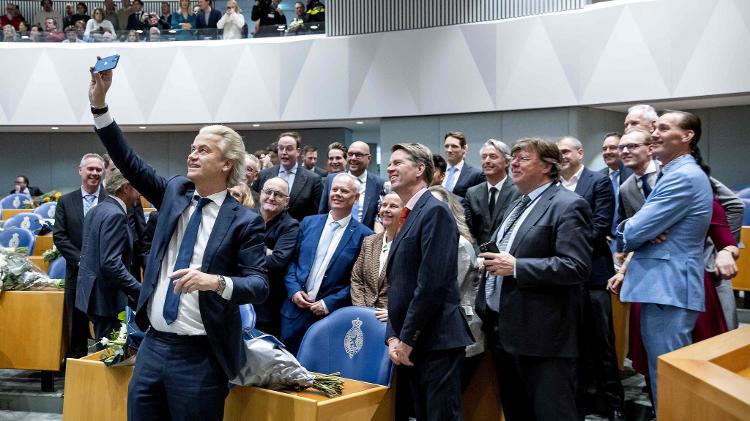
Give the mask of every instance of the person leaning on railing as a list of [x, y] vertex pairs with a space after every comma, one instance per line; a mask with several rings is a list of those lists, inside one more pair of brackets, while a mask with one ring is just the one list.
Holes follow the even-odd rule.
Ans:
[[190, 30], [194, 29], [196, 26], [196, 15], [192, 13], [190, 0], [180, 0], [178, 12], [172, 14], [171, 25], [173, 29], [178, 30], [176, 40], [182, 40], [193, 39], [194, 37]]

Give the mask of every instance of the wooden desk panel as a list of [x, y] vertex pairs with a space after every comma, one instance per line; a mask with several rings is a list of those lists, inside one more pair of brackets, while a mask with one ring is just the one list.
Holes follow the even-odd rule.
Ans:
[[38, 235], [36, 236], [34, 249], [32, 253], [29, 253], [37, 256], [41, 256], [43, 252], [47, 250], [52, 248], [53, 244], [53, 238], [51, 233], [44, 235]]
[[619, 300], [619, 296], [612, 294], [611, 296], [612, 319], [615, 342], [615, 349], [618, 367], [622, 371], [624, 367], [624, 361], [627, 354], [629, 343], [629, 325], [630, 303], [624, 303]]
[[46, 273], [48, 270], [49, 264], [41, 257], [43, 256], [28, 256], [28, 258], [30, 262], [38, 267]]
[[63, 311], [64, 291], [3, 291], [0, 295], [0, 368], [6, 368], [55, 371], [59, 370], [64, 350], [63, 341]]
[[3, 209], [2, 212], [2, 221], [6, 221], [16, 215], [26, 213], [33, 213], [33, 209]]
[[[737, 262], [738, 270], [738, 274], [733, 280], [733, 288], [739, 290], [750, 291], [750, 226], [744, 226], [742, 229], [741, 238], [746, 248], [740, 250], [740, 256]], [[746, 209], [746, 212], [750, 212], [750, 209]]]

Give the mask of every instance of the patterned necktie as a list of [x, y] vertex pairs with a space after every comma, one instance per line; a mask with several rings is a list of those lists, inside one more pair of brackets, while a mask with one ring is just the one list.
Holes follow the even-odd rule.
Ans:
[[329, 229], [324, 231], [316, 251], [315, 258], [306, 285], [307, 292], [311, 292], [314, 286], [315, 280], [319, 278], [317, 275], [321, 270], [325, 271], [323, 264], [327, 253], [331, 245], [331, 243], [335, 234], [341, 225], [338, 221], [332, 221], [329, 225]]
[[455, 187], [456, 177], [456, 172], [459, 170], [455, 167], [450, 167], [448, 170], [448, 177], [446, 181], [445, 187], [447, 190], [452, 192], [454, 187]]
[[[499, 243], [498, 248], [501, 251], [506, 251], [511, 234], [524, 211], [527, 207], [531, 200], [528, 195], [524, 195], [521, 200], [516, 206], [508, 218], [508, 223]], [[485, 295], [487, 304], [490, 309], [496, 312], [499, 312], [499, 304], [501, 287], [500, 284], [500, 277], [496, 276], [488, 276], [485, 286]]]
[[644, 175], [640, 177], [641, 185], [645, 200], [646, 198], [647, 200], [652, 191], [652, 187], [649, 184], [647, 180], [647, 175]]
[[495, 187], [491, 187], [489, 190], [490, 194], [489, 203], [488, 205], [491, 219], [492, 218], [494, 218], [495, 209], [497, 197], [498, 189]]
[[[199, 196], [194, 196], [198, 201], [196, 208], [189, 220], [182, 239], [173, 271], [188, 268], [192, 259], [198, 234], [202, 216], [202, 208], [213, 200], [206, 198], [199, 198]], [[167, 324], [171, 324], [176, 320], [178, 313], [180, 298], [180, 294], [174, 294], [174, 280], [170, 280], [169, 286], [167, 289], [163, 312], [163, 316]]]
[[88, 194], [84, 196], [84, 207], [83, 211], [85, 216], [88, 212], [95, 204], [96, 196], [92, 194]]

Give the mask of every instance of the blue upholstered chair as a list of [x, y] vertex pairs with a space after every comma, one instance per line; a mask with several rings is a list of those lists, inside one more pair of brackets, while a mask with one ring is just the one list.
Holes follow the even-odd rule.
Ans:
[[392, 365], [388, 356], [388, 348], [384, 343], [385, 323], [376, 319], [374, 308], [351, 306], [339, 309], [312, 325], [303, 338], [297, 357], [300, 363], [308, 370], [323, 373], [341, 372], [342, 377], [376, 384], [390, 385]]
[[743, 201], [745, 206], [745, 211], [743, 219], [743, 226], [750, 226], [750, 198], [742, 198]]
[[0, 202], [0, 208], [5, 209], [22, 209], [25, 207], [24, 202], [28, 201], [32, 201], [31, 196], [24, 194], [10, 194], [2, 199]]
[[48, 276], [53, 279], [64, 279], [66, 274], [66, 263], [65, 258], [61, 256], [56, 259], [50, 263], [48, 270]]
[[47, 202], [34, 209], [33, 213], [38, 215], [42, 218], [47, 219], [54, 219], [56, 210], [57, 202]]
[[34, 247], [35, 239], [34, 233], [26, 229], [14, 227], [6, 228], [0, 233], [0, 246], [7, 247], [27, 247], [30, 255]]
[[737, 196], [743, 199], [750, 199], [750, 187], [746, 187], [741, 190], [737, 191]]
[[28, 212], [30, 213], [21, 213], [16, 215], [4, 222], [3, 227], [5, 229], [9, 228], [14, 227], [22, 228], [30, 231], [35, 234], [38, 233], [42, 226], [42, 222], [40, 216], [34, 213]]

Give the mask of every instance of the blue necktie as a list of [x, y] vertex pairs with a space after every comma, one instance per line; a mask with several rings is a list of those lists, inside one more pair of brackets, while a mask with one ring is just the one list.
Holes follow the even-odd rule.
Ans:
[[83, 211], [84, 215], [85, 216], [91, 208], [95, 205], [94, 201], [96, 200], [96, 196], [92, 194], [88, 194], [83, 197], [84, 199], [84, 207]]
[[647, 180], [647, 175], [643, 175], [645, 176], [640, 177], [642, 188], [642, 190], [644, 194], [644, 198], [647, 200], [652, 191], [652, 187], [649, 184]]
[[452, 192], [454, 187], [455, 187], [456, 177], [457, 168], [456, 167], [452, 167], [448, 169], [448, 177], [446, 182], [445, 187], [447, 190]]
[[[182, 239], [175, 265], [173, 270], [176, 271], [182, 269], [188, 268], [193, 255], [201, 221], [203, 207], [212, 201], [207, 198], [194, 197], [199, 199], [196, 208], [189, 220]], [[167, 290], [163, 311], [163, 316], [167, 324], [171, 324], [176, 320], [178, 313], [180, 298], [180, 294], [174, 294], [174, 281], [170, 279], [170, 284]]]
[[620, 174], [619, 170], [611, 172], [610, 176], [613, 188], [615, 202], [613, 218], [611, 230], [612, 237], [614, 238], [616, 234], [616, 230], [617, 226], [619, 211], [619, 178]]

